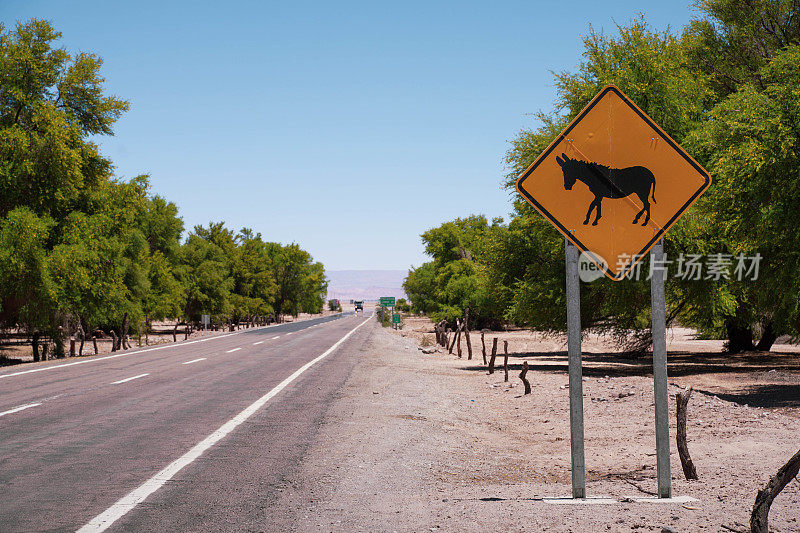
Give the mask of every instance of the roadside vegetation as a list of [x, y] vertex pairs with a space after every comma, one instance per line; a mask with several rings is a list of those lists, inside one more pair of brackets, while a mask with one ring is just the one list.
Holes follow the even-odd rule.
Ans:
[[207, 313], [214, 324], [270, 317], [280, 319], [280, 314], [317, 313], [322, 310], [326, 288], [324, 267], [296, 244], [285, 245], [266, 241], [247, 227], [236, 233], [220, 222], [194, 227], [184, 239], [184, 225], [175, 204], [151, 192], [147, 174], [126, 181], [115, 177], [113, 164], [92, 140], [97, 135], [113, 135], [113, 125], [129, 107], [129, 102], [105, 93], [100, 57], [84, 52], [72, 55], [56, 45], [61, 35], [47, 21], [31, 20], [12, 29], [0, 27], [0, 332], [18, 331], [34, 340], [34, 356], [38, 359], [38, 343], [51, 344], [57, 354], [63, 353], [63, 340], [79, 327], [88, 334], [96, 330], [128, 329], [133, 332], [148, 328], [152, 322], [169, 318], [196, 324]]
[[[590, 31], [584, 38], [583, 59], [577, 71], [554, 74], [557, 95], [553, 112], [538, 112], [539, 128], [518, 133], [505, 156], [508, 172], [502, 184], [514, 199], [510, 220], [490, 220], [475, 214], [446, 223], [421, 234], [430, 261], [410, 271], [404, 285], [415, 310], [452, 324], [469, 307], [476, 327], [498, 326], [506, 322], [545, 332], [563, 332], [566, 327], [564, 238], [514, 191], [517, 176], [532, 163], [605, 84], [616, 84], [712, 174], [713, 182], [709, 190], [664, 237], [670, 271], [666, 283], [668, 320], [696, 328], [706, 338], [727, 338], [729, 351], [768, 350], [779, 335], [800, 335], [800, 228], [795, 221], [800, 190], [800, 22], [795, 1], [777, 0], [743, 3], [736, 0], [699, 0], [700, 17], [679, 32], [653, 30], [641, 16], [618, 28], [613, 36]], [[649, 264], [645, 262], [641, 279], [618, 282], [603, 279], [581, 286], [581, 322], [584, 327], [615, 336], [624, 348], [639, 352], [649, 346]], [[729, 261], [729, 275], [686, 279], [674, 275], [680, 258], [694, 255]], [[738, 256], [761, 257], [757, 279], [738, 280], [733, 274]]]

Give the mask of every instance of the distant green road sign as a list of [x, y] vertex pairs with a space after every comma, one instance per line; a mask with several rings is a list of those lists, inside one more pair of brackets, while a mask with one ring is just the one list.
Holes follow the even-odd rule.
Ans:
[[400, 324], [401, 322], [401, 315], [399, 314], [393, 314], [392, 317], [392, 323], [395, 324]]
[[380, 300], [380, 305], [383, 307], [394, 307], [395, 305], [395, 297], [381, 297]]

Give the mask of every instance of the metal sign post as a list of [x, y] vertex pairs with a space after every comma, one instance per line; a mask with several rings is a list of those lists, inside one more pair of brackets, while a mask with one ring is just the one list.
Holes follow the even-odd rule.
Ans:
[[569, 383], [572, 489], [573, 498], [586, 498], [585, 477], [584, 431], [582, 381], [581, 342], [580, 307], [580, 292], [578, 266], [579, 251], [569, 240], [565, 239], [566, 277], [568, 347]]
[[668, 414], [669, 416], [668, 395], [666, 341], [664, 274], [663, 265], [663, 240], [659, 240], [657, 244], [651, 249], [651, 299], [653, 354], [654, 397], [658, 493], [659, 498], [671, 498], [671, 477]]

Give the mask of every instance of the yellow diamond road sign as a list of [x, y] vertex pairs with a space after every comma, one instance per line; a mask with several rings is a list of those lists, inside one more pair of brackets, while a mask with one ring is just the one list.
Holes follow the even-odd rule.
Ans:
[[615, 86], [606, 86], [516, 181], [517, 190], [568, 239], [591, 257], [609, 278], [620, 281], [711, 184], [710, 175], [652, 120]]

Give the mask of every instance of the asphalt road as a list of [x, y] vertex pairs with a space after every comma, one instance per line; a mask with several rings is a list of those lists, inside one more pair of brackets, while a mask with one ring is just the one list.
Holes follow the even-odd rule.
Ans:
[[374, 324], [352, 314], [249, 330], [148, 350], [131, 350], [116, 357], [100, 356], [21, 366], [0, 370], [0, 531], [74, 531], [78, 529], [120, 531], [270, 531], [270, 512], [284, 487], [283, 478], [302, 461], [307, 445], [319, 427], [327, 406], [358, 363], [360, 348]]

